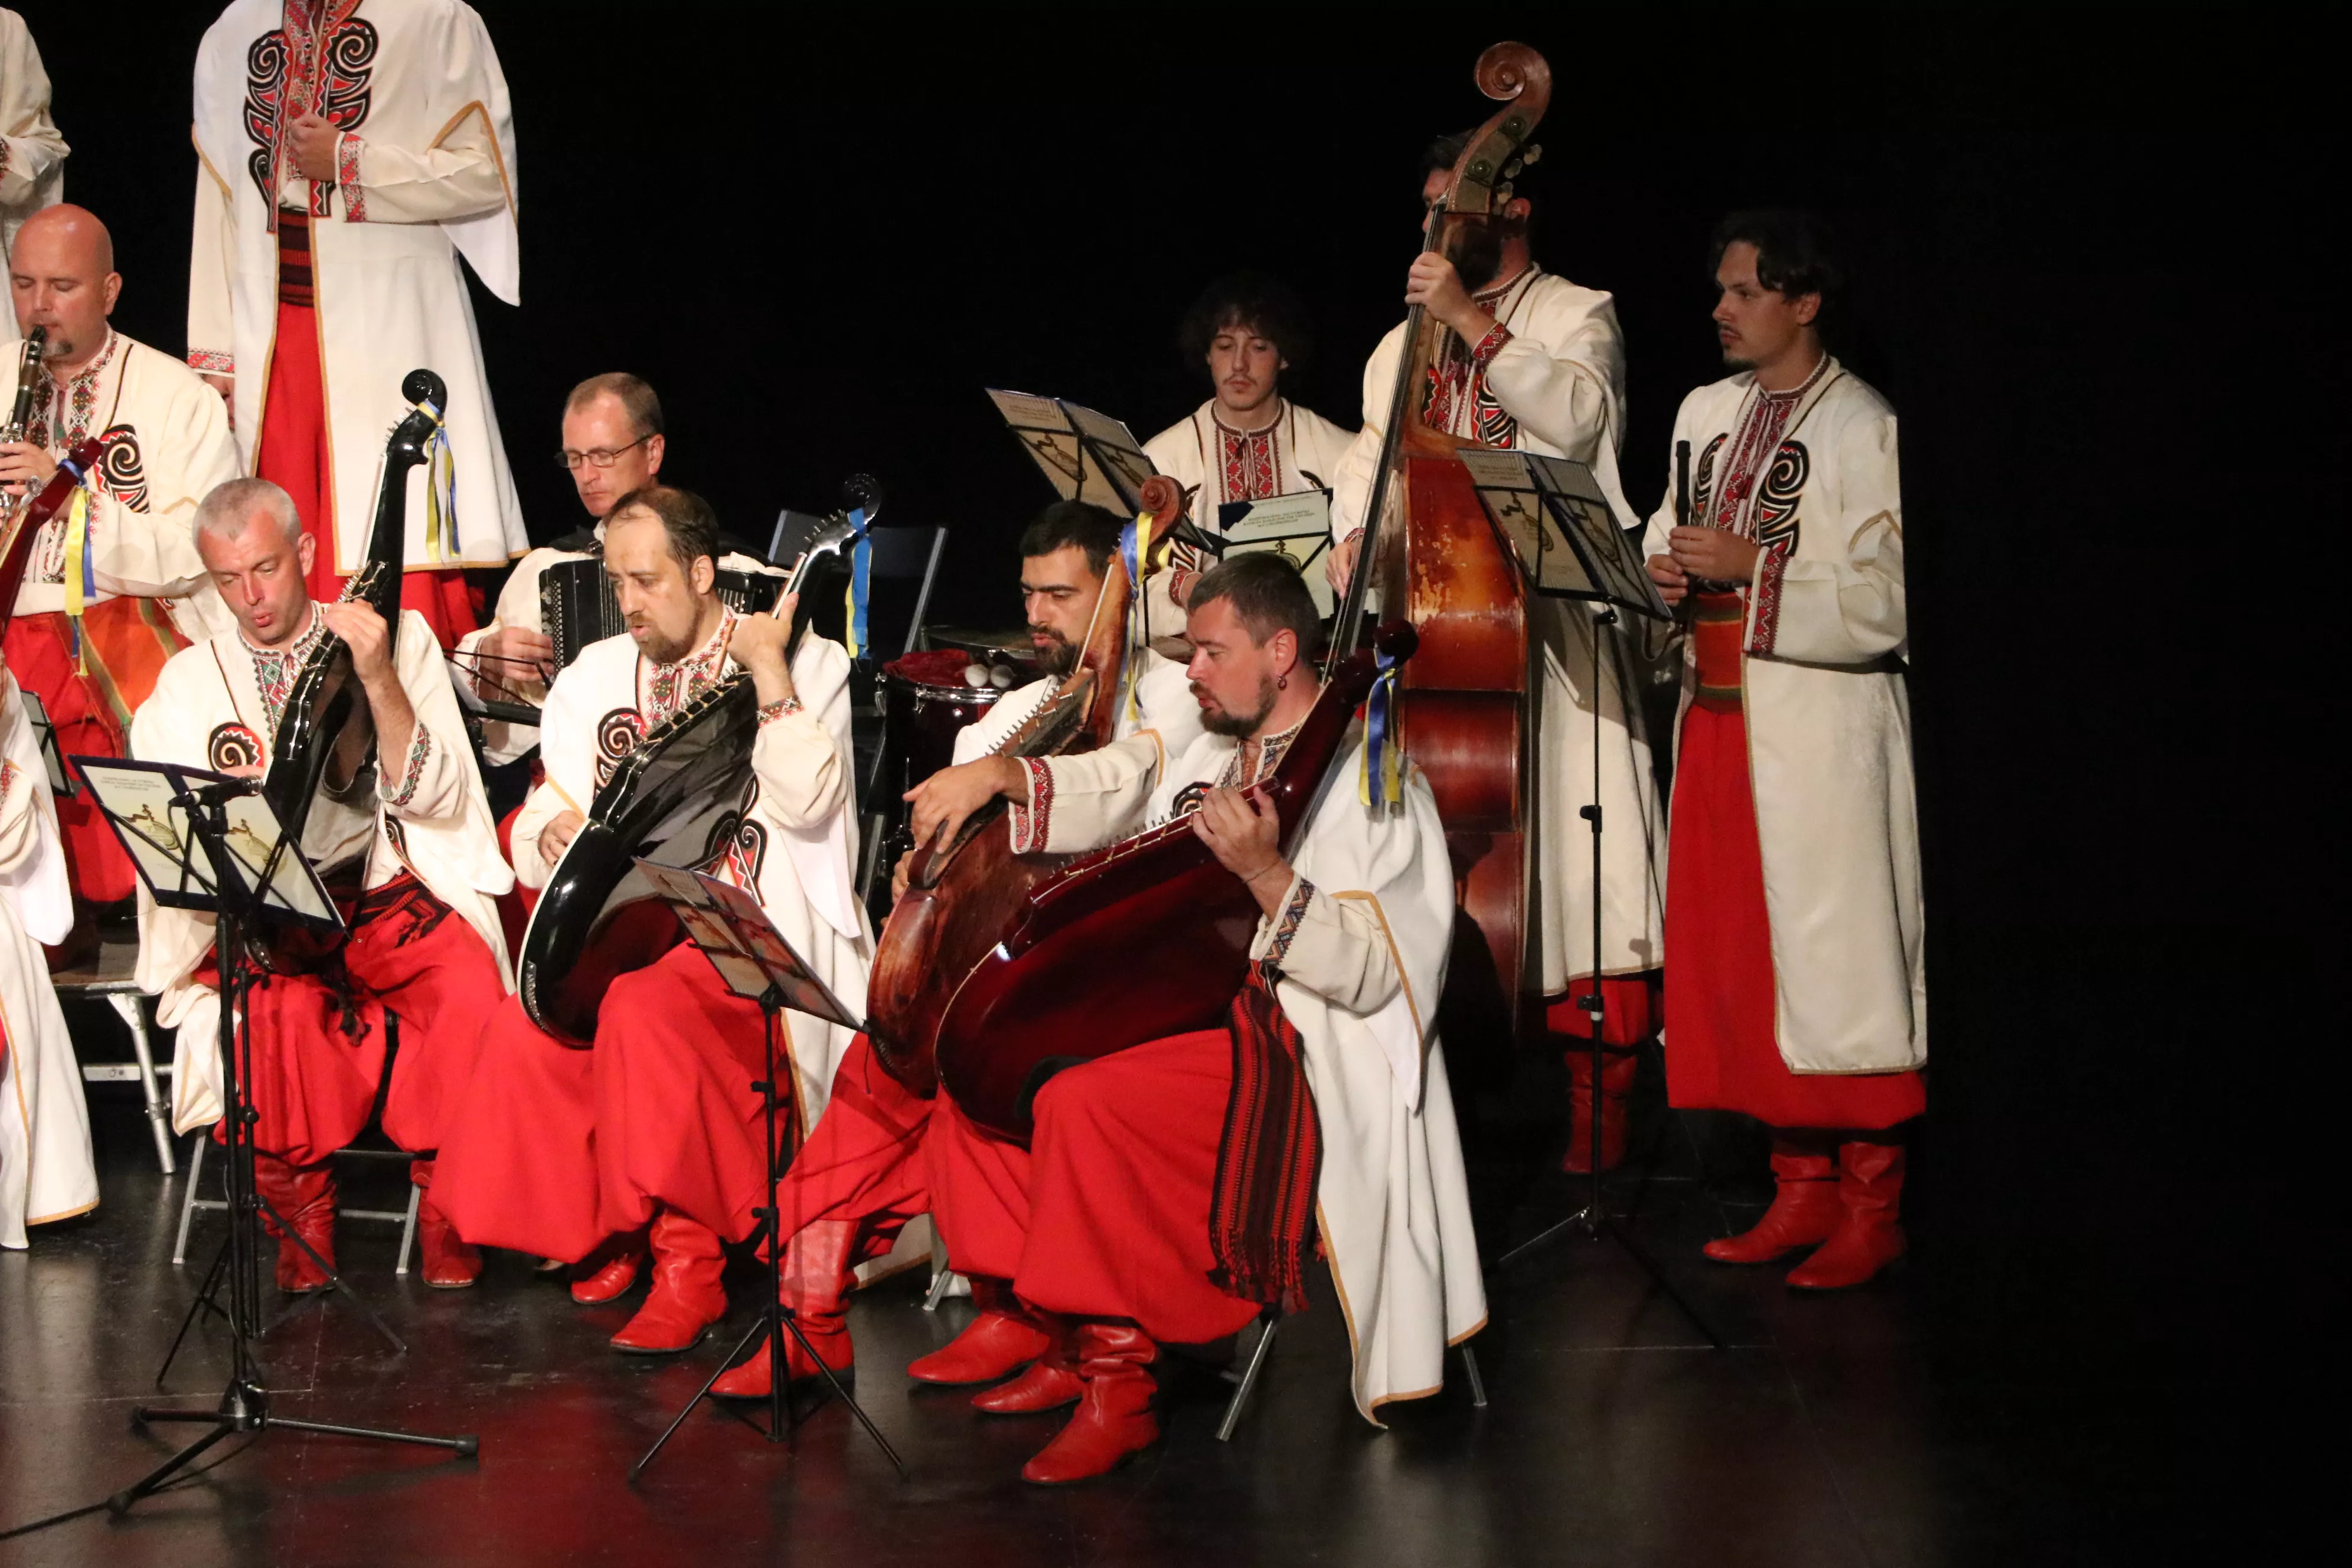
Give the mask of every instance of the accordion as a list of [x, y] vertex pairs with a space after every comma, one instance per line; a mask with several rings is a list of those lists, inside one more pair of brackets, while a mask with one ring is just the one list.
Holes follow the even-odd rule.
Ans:
[[[627, 630], [601, 555], [564, 561], [548, 566], [540, 581], [543, 629], [553, 644], [557, 668], [568, 668], [586, 646]], [[772, 609], [786, 579], [780, 574], [722, 570], [716, 573], [716, 592], [739, 613], [749, 614]]]

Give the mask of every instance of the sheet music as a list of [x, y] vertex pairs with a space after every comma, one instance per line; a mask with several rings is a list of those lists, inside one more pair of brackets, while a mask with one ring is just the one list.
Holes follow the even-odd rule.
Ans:
[[28, 721], [32, 725], [37, 749], [43, 758], [52, 795], [56, 798], [70, 798], [78, 795], [78, 787], [64, 765], [54, 725], [40, 696], [19, 683], [19, 694]]
[[1325, 488], [1252, 500], [1223, 502], [1218, 509], [1218, 523], [1227, 543], [1226, 557], [1255, 551], [1274, 551], [1285, 555], [1298, 568], [1321, 616], [1331, 616], [1335, 599], [1321, 565], [1330, 543], [1331, 489]]
[[1018, 392], [990, 388], [989, 396], [1063, 500], [1079, 500], [1130, 517], [1141, 510], [1140, 489], [1157, 471], [1126, 425], [1083, 405]]
[[705, 953], [732, 992], [756, 1001], [773, 985], [788, 1008], [853, 1029], [863, 1028], [863, 1021], [846, 1008], [774, 928], [753, 894], [706, 873], [668, 867], [641, 858], [636, 864], [646, 879], [677, 914], [691, 942]]

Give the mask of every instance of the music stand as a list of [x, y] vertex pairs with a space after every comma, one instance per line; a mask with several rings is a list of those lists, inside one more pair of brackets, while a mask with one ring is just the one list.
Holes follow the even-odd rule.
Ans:
[[1606, 1206], [1601, 1160], [1603, 1004], [1603, 810], [1601, 801], [1601, 647], [1603, 631], [1618, 624], [1620, 611], [1666, 623], [1672, 619], [1627, 530], [1621, 526], [1589, 466], [1572, 459], [1512, 450], [1465, 450], [1460, 455], [1493, 526], [1521, 568], [1528, 588], [1538, 595], [1592, 605], [1594, 690], [1591, 694], [1592, 799], [1579, 813], [1591, 825], [1592, 962], [1591, 989], [1576, 1000], [1589, 1019], [1591, 1084], [1590, 1187], [1584, 1205], [1501, 1257], [1504, 1267], [1573, 1229], [1594, 1240], [1608, 1235], [1718, 1350], [1726, 1342]]
[[768, 1160], [766, 1202], [751, 1212], [760, 1220], [753, 1236], [765, 1238], [770, 1268], [769, 1289], [760, 1317], [629, 1471], [633, 1484], [725, 1372], [751, 1356], [764, 1337], [771, 1358], [770, 1420], [762, 1434], [770, 1443], [781, 1442], [797, 1422], [790, 1419], [784, 1334], [789, 1332], [906, 1480], [910, 1478], [905, 1462], [830, 1366], [817, 1355], [781, 1293], [782, 1262], [789, 1238], [782, 1235], [776, 1189], [789, 1164], [777, 1137], [782, 1091], [779, 1051], [785, 1006], [853, 1030], [863, 1026], [774, 929], [754, 896], [709, 874], [667, 867], [640, 857], [637, 868], [678, 917], [689, 941], [703, 952], [732, 993], [756, 1002], [763, 1013], [764, 1075], [751, 1085], [763, 1099]]
[[250, 1021], [239, 1029], [247, 979], [247, 937], [267, 910], [283, 921], [330, 933], [345, 928], [331, 896], [260, 795], [257, 782], [173, 763], [77, 755], [71, 759], [159, 906], [214, 913], [221, 1005], [218, 1028], [230, 1232], [223, 1255], [227, 1260], [232, 1372], [219, 1405], [211, 1410], [133, 1407], [134, 1423], [194, 1423], [214, 1428], [141, 1479], [109, 1498], [107, 1507], [120, 1516], [231, 1433], [285, 1429], [449, 1449], [464, 1457], [478, 1452], [473, 1435], [445, 1437], [284, 1417], [272, 1413], [253, 1341], [259, 1331], [258, 1227], [263, 1203], [255, 1189], [253, 1129], [257, 1117], [243, 1099], [250, 1067]]

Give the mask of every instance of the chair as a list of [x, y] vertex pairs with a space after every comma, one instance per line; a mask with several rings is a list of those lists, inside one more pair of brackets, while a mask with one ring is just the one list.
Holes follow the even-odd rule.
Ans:
[[79, 1068], [84, 1083], [140, 1082], [160, 1169], [168, 1177], [177, 1169], [171, 1138], [169, 1101], [160, 1089], [159, 1076], [172, 1072], [170, 1063], [158, 1069], [153, 1058], [146, 1000], [133, 978], [138, 950], [135, 936], [130, 942], [103, 942], [93, 958], [71, 969], [53, 973], [50, 977], [61, 1002], [70, 999], [102, 999], [122, 1018], [130, 1033], [135, 1059], [131, 1062], [83, 1062]]
[[[1230, 1442], [1248, 1403], [1274, 1343], [1283, 1313], [1278, 1305], [1265, 1307], [1258, 1320], [1259, 1334], [1241, 1372], [1227, 1370], [1222, 1375], [1237, 1384], [1216, 1434], [1219, 1442]], [[1474, 1408], [1485, 1409], [1488, 1403], [1474, 1348], [1466, 1341], [1460, 1347]]]
[[[225, 1199], [199, 1198], [196, 1194], [211, 1135], [208, 1128], [194, 1134], [187, 1182], [172, 1262], [176, 1267], [184, 1267], [187, 1241], [194, 1214], [198, 1209], [222, 1211], [229, 1207]], [[408, 1275], [423, 1190], [411, 1183], [405, 1210], [338, 1208], [338, 1219], [399, 1223], [403, 1228], [394, 1275]], [[337, 1152], [337, 1158], [391, 1159], [412, 1163], [417, 1156], [397, 1149], [383, 1150], [350, 1146]]]

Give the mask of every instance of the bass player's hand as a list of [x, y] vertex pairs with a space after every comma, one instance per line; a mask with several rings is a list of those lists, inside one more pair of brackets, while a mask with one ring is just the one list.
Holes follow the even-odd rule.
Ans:
[[1362, 542], [1362, 533], [1360, 529], [1335, 546], [1327, 553], [1325, 571], [1328, 582], [1337, 595], [1345, 596], [1356, 566]]
[[1193, 832], [1209, 847], [1223, 867], [1246, 883], [1265, 912], [1273, 915], [1293, 876], [1279, 848], [1280, 819], [1276, 806], [1260, 794], [1219, 788], [1208, 791], [1192, 819]]
[[541, 831], [538, 842], [540, 856], [548, 866], [553, 867], [584, 825], [585, 817], [576, 809], [567, 809], [551, 819]]
[[951, 841], [968, 818], [1000, 795], [1025, 803], [1028, 794], [1028, 772], [1012, 758], [992, 756], [941, 770], [901, 796], [911, 805], [910, 829], [917, 846], [942, 846]]

